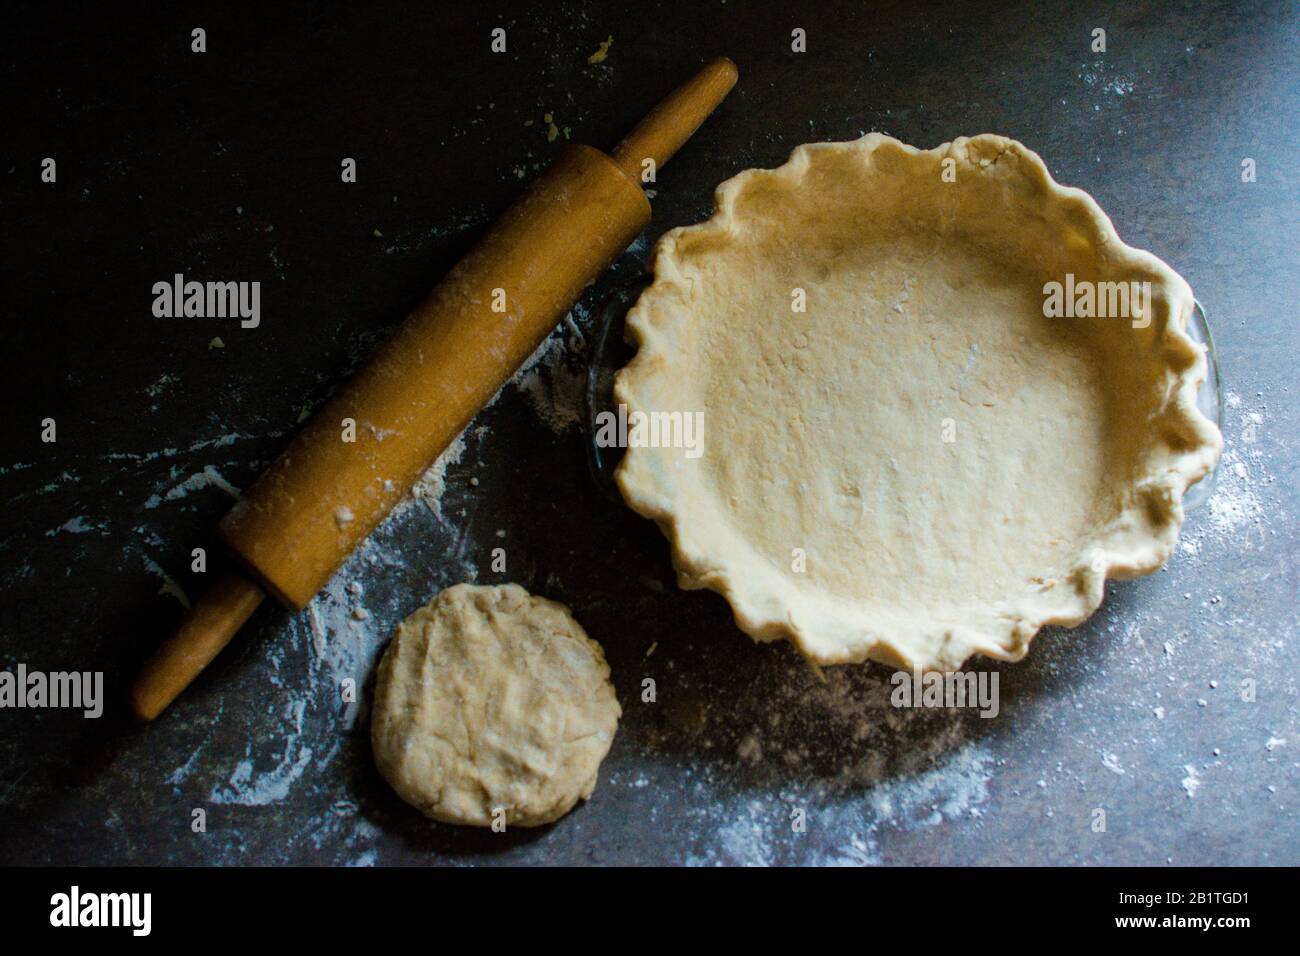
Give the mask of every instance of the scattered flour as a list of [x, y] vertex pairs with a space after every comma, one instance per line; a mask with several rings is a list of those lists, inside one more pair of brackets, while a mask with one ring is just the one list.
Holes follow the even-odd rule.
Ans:
[[44, 533], [49, 538], [61, 533], [83, 534], [95, 531], [105, 534], [109, 533], [102, 524], [95, 524], [82, 514], [69, 520], [59, 527], [48, 530]]
[[261, 806], [282, 801], [288, 796], [292, 784], [302, 776], [311, 760], [313, 750], [288, 737], [285, 741], [284, 757], [273, 769], [255, 775], [254, 761], [248, 756], [238, 764], [226, 784], [217, 786], [209, 794], [209, 800], [218, 805], [233, 804], [248, 806]]
[[314, 599], [307, 609], [307, 614], [311, 632], [313, 648], [318, 660], [324, 656], [328, 641], [327, 632], [317, 603]]
[[302, 742], [305, 702], [301, 699], [291, 699], [285, 708], [290, 730], [283, 739], [283, 745], [271, 769], [258, 772], [256, 768], [257, 761], [251, 741], [246, 747], [244, 759], [237, 764], [226, 783], [215, 786], [207, 796], [211, 802], [223, 805], [263, 806], [284, 800], [289, 794], [291, 787], [305, 772], [312, 759], [313, 750]]
[[[715, 734], [735, 734], [734, 759], [726, 764], [693, 760], [689, 774], [696, 779], [700, 799], [685, 812], [698, 823], [691, 828], [708, 835], [688, 858], [690, 865], [777, 865], [795, 862], [819, 865], [874, 865], [880, 862], [879, 838], [887, 831], [914, 832], [958, 820], [973, 820], [979, 825], [996, 761], [987, 745], [970, 737], [970, 716], [947, 711], [898, 710], [890, 706], [888, 679], [875, 669], [830, 668], [820, 677], [791, 661], [789, 671], [765, 672], [753, 690], [754, 712], [741, 703], [686, 752], [716, 749]], [[756, 800], [755, 790], [768, 795]]]
[[[312, 766], [323, 772], [338, 754], [346, 733], [354, 727], [360, 713], [364, 684], [388, 635], [364, 606], [365, 590], [357, 580], [378, 567], [401, 564], [396, 551], [378, 542], [383, 530], [378, 530], [359, 547], [304, 612], [289, 619], [287, 633], [268, 645], [267, 653], [274, 670], [271, 679], [277, 690], [271, 699], [285, 701], [284, 706], [269, 712], [233, 770], [223, 771], [207, 796], [212, 803], [260, 807], [285, 800]], [[195, 775], [212, 779], [217, 758], [205, 755], [206, 742], [166, 778], [176, 786]], [[333, 741], [328, 747], [313, 747], [305, 741]], [[294, 672], [292, 681], [280, 680], [281, 669]], [[306, 680], [301, 678], [299, 658], [306, 661]], [[268, 754], [261, 741], [271, 741], [276, 748]], [[391, 619], [396, 609], [385, 607], [385, 615]]]
[[1114, 753], [1103, 752], [1102, 757], [1102, 763], [1105, 768], [1118, 775], [1123, 775], [1127, 772], [1120, 764], [1118, 757]]
[[146, 556], [144, 560], [145, 567], [151, 573], [160, 578], [163, 582], [157, 594], [174, 597], [187, 611], [192, 607], [191, 602], [186, 593], [173, 578], [166, 573], [157, 562]]
[[193, 492], [212, 487], [217, 488], [236, 500], [241, 499], [241, 492], [223, 477], [215, 466], [207, 465], [203, 470], [192, 475], [170, 489], [161, 497], [154, 495], [147, 499], [144, 505], [146, 509], [154, 509], [165, 500], [172, 501], [184, 498]]
[[1263, 514], [1263, 508], [1258, 494], [1254, 486], [1256, 477], [1240, 452], [1230, 448], [1222, 456], [1216, 480], [1216, 488], [1208, 503], [1210, 523], [1216, 535], [1227, 536], [1236, 535], [1260, 524]]
[[980, 817], [980, 807], [988, 798], [988, 785], [991, 779], [990, 766], [993, 758], [984, 748], [968, 743], [933, 768], [913, 776], [904, 776], [883, 781], [870, 791], [872, 804], [881, 819], [896, 826], [933, 826], [962, 817]]
[[163, 373], [154, 383], [145, 389], [146, 394], [151, 397], [157, 397], [173, 385], [177, 383], [178, 379], [170, 373]]
[[522, 392], [543, 424], [554, 433], [561, 434], [582, 423], [585, 409], [585, 393], [587, 381], [586, 326], [590, 319], [589, 313], [577, 305], [542, 343], [508, 383]]
[[185, 763], [177, 767], [166, 779], [174, 786], [178, 786], [188, 779], [200, 758], [209, 740], [205, 739], [203, 743], [193, 751]]
[[417, 500], [423, 503], [441, 520], [445, 520], [442, 508], [442, 498], [446, 489], [446, 473], [449, 466], [460, 462], [466, 450], [465, 436], [463, 432], [446, 448], [418, 480], [412, 490], [410, 500]]
[[[1263, 453], [1258, 446], [1260, 431], [1266, 424], [1265, 411], [1246, 408], [1239, 393], [1226, 392], [1225, 401], [1229, 412], [1225, 427], [1225, 448], [1213, 478], [1214, 489], [1205, 507], [1206, 518], [1184, 526], [1180, 548], [1186, 555], [1195, 556], [1201, 552], [1208, 534], [1222, 545], [1242, 549], [1254, 549], [1263, 541], [1271, 522], [1265, 520], [1265, 505], [1260, 489], [1274, 482], [1267, 470]], [[1238, 422], [1236, 437], [1226, 433], [1233, 418]]]
[[[748, 866], [771, 866], [775, 862], [771, 839], [774, 821], [764, 819], [770, 813], [761, 802], [754, 801], [749, 804], [747, 813], [725, 823], [716, 831], [717, 851], [722, 860], [729, 863]], [[687, 865], [698, 865], [703, 861], [691, 860]]]
[[1133, 92], [1135, 88], [1134, 80], [1124, 76], [1112, 76], [1108, 74], [1108, 66], [1105, 60], [1096, 60], [1089, 66], [1085, 66], [1079, 74], [1079, 79], [1090, 88], [1111, 96], [1124, 96]]

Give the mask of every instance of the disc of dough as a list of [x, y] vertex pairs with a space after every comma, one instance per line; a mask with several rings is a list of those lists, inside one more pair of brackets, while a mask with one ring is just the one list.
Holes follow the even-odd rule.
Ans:
[[594, 791], [599, 765], [611, 746], [621, 712], [601, 646], [589, 638], [565, 605], [531, 595], [518, 585], [484, 586], [461, 584], [445, 590], [402, 622], [379, 667], [372, 724], [372, 743], [378, 769], [403, 799], [434, 820], [486, 827], [502, 816], [508, 826], [539, 826], [557, 820]]

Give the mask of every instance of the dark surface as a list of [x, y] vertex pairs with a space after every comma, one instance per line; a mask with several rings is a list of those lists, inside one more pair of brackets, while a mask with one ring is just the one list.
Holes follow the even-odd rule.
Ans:
[[[580, 863], [751, 862], [1300, 864], [1297, 692], [1296, 394], [1298, 9], [1294, 3], [954, 5], [730, 3], [513, 6], [321, 9], [268, 4], [249, 16], [139, 6], [137, 13], [11, 15], [4, 40], [3, 259], [2, 666], [104, 671], [112, 709], [95, 722], [64, 711], [0, 711], [0, 859], [7, 862]], [[847, 139], [875, 129], [924, 147], [987, 130], [1016, 137], [1040, 153], [1057, 179], [1093, 193], [1127, 242], [1153, 251], [1189, 279], [1213, 320], [1228, 392], [1225, 459], [1215, 498], [1188, 517], [1183, 546], [1162, 574], [1110, 586], [1105, 607], [1080, 629], [1044, 632], [1026, 662], [1001, 667], [1001, 716], [884, 710], [881, 667], [830, 672], [824, 685], [784, 646], [755, 646], [735, 628], [721, 597], [674, 588], [666, 544], [653, 525], [599, 494], [584, 464], [583, 434], [564, 417], [584, 371], [593, 310], [614, 282], [637, 273], [660, 232], [707, 216], [713, 186], [745, 167], [778, 165], [802, 141]], [[722, 52], [740, 65], [739, 88], [659, 178], [650, 230], [585, 297], [550, 356], [477, 419], [436, 514], [418, 501], [388, 522], [318, 599], [313, 618], [264, 606], [238, 641], [154, 727], [132, 728], [119, 701], [140, 662], [182, 615], [161, 574], [195, 598], [211, 577], [189, 573], [189, 558], [232, 502], [210, 477], [246, 487], [284, 445], [303, 412], [316, 408], [564, 142], [547, 143], [543, 112], [578, 140], [607, 148], [673, 84]], [[340, 702], [339, 681], [367, 682], [392, 626], [444, 585], [509, 579], [568, 604], [608, 654], [625, 715], [593, 800], [551, 828], [497, 835], [434, 825], [403, 805], [373, 770], [363, 707]], [[192, 278], [262, 281], [262, 326], [244, 331], [231, 319], [154, 319], [150, 286], [178, 271]], [[509, 54], [489, 54], [488, 31], [507, 27]], [[506, 546], [510, 573], [491, 574], [488, 551]], [[341, 157], [358, 159], [359, 183], [339, 183]], [[209, 53], [189, 52], [191, 27], [207, 28]], [[58, 159], [57, 185], [38, 181], [44, 156]], [[589, 67], [586, 57], [612, 33], [609, 60]], [[788, 51], [793, 27], [808, 30], [808, 53]], [[44, 417], [58, 420], [58, 444], [38, 441]], [[640, 703], [642, 678], [657, 680], [658, 703]], [[1090, 52], [1092, 28], [1107, 29], [1108, 52]], [[808, 811], [807, 833], [790, 832], [794, 807]], [[1257, 161], [1258, 182], [1241, 183], [1242, 158]], [[193, 809], [207, 810], [208, 832], [191, 832]], [[1258, 682], [1255, 702], [1239, 699], [1242, 680]], [[1106, 833], [1090, 829], [1097, 807], [1107, 811]]]

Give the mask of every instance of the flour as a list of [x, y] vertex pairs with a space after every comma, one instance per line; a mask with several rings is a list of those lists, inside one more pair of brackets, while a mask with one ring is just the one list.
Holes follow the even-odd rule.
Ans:
[[980, 746], [968, 744], [930, 770], [908, 777], [892, 778], [881, 782], [871, 792], [872, 805], [881, 821], [898, 826], [935, 826], [948, 820], [981, 816], [981, 806], [988, 798], [988, 785], [991, 779], [992, 755]]
[[[211, 781], [206, 799], [215, 804], [263, 806], [284, 801], [312, 768], [325, 773], [339, 753], [345, 732], [354, 728], [361, 712], [365, 682], [392, 627], [375, 621], [377, 615], [389, 622], [403, 618], [409, 609], [392, 606], [405, 598], [377, 607], [368, 606], [367, 590], [361, 582], [389, 567], [403, 566], [404, 558], [390, 539], [403, 522], [390, 517], [350, 557], [304, 611], [288, 620], [286, 631], [267, 643], [265, 652], [272, 669], [270, 680], [277, 690], [266, 699], [277, 702], [259, 728], [233, 768], [207, 752], [208, 738], [164, 778], [178, 788], [192, 778]], [[153, 572], [170, 581], [152, 560], [146, 559]], [[331, 741], [327, 747], [309, 745], [307, 741]], [[286, 681], [281, 674], [294, 675]]]
[[58, 527], [46, 531], [45, 535], [49, 538], [61, 533], [85, 534], [94, 531], [103, 534], [108, 533], [104, 525], [94, 523], [82, 514], [69, 520]]
[[314, 599], [307, 609], [307, 614], [311, 632], [313, 648], [318, 660], [324, 656], [328, 641], [327, 632], [317, 603]]
[[[882, 775], [866, 792], [865, 807], [854, 789], [842, 793], [833, 784], [827, 792], [814, 779], [785, 788], [770, 798], [745, 800], [736, 806], [724, 798], [687, 812], [709, 836], [705, 845], [687, 857], [687, 866], [767, 866], [795, 862], [821, 866], [880, 865], [879, 836], [886, 830], [915, 831], [962, 819], [978, 820], [987, 801], [994, 757], [979, 745], [967, 743], [929, 769], [914, 774]], [[827, 834], [835, 836], [827, 847]], [[714, 783], [711, 772], [706, 781]]]
[[166, 778], [167, 782], [176, 785], [183, 783], [190, 775], [203, 750], [202, 746], [193, 751], [187, 761], [183, 764], [179, 766]]
[[262, 806], [282, 801], [287, 797], [294, 782], [303, 775], [312, 757], [312, 749], [300, 743], [296, 738], [291, 737], [284, 740], [284, 757], [271, 770], [255, 775], [255, 767], [250, 755], [239, 763], [226, 784], [214, 787], [207, 799], [218, 805], [233, 804], [248, 806]]
[[161, 579], [162, 583], [157, 593], [175, 598], [185, 610], [189, 610], [192, 605], [187, 593], [161, 567], [158, 563], [149, 557], [144, 557], [144, 565], [148, 571]]
[[151, 397], [158, 397], [178, 382], [177, 378], [169, 373], [163, 373], [154, 383], [145, 389], [146, 394]]
[[1242, 453], [1235, 449], [1227, 449], [1221, 458], [1215, 491], [1208, 503], [1208, 510], [1212, 527], [1216, 534], [1224, 536], [1235, 535], [1260, 524], [1263, 513], [1263, 507], [1254, 486], [1257, 479]]
[[162, 498], [155, 494], [145, 501], [144, 508], [149, 509], [157, 508], [163, 501], [175, 501], [186, 497], [192, 492], [210, 488], [216, 488], [224, 492], [234, 500], [239, 500], [242, 496], [240, 491], [224, 478], [214, 466], [208, 465], [201, 471], [193, 474], [167, 491]]
[[579, 305], [575, 306], [507, 383], [523, 393], [541, 422], [554, 433], [561, 434], [582, 423], [585, 413], [585, 393], [587, 382], [587, 329], [591, 320], [590, 313]]
[[213, 714], [209, 715], [205, 721], [206, 731], [202, 741], [191, 753], [188, 759], [174, 770], [166, 779], [176, 790], [176, 795], [180, 796], [180, 786], [186, 782], [199, 764], [206, 748], [209, 744], [224, 715], [224, 702], [219, 701]]
[[[306, 637], [313, 654], [313, 687], [296, 693], [319, 693], [320, 678], [325, 678], [334, 701], [343, 702], [341, 692], [345, 681], [351, 680], [359, 692], [380, 648], [389, 636], [376, 628], [375, 612], [366, 606], [364, 591], [351, 589], [348, 584], [367, 575], [375, 564], [387, 559], [402, 561], [396, 551], [389, 551], [375, 544], [373, 534], [353, 554], [313, 600], [306, 612], [294, 618], [295, 637]], [[359, 700], [353, 700], [336, 718], [344, 729], [352, 727], [357, 717]]]
[[272, 755], [273, 764], [270, 769], [258, 772], [253, 742], [246, 745], [244, 758], [236, 766], [226, 782], [213, 787], [207, 798], [214, 804], [227, 805], [262, 806], [282, 801], [288, 796], [292, 786], [307, 770], [313, 755], [313, 749], [302, 742], [305, 701], [291, 698], [284, 710], [288, 728], [282, 739], [278, 753]]
[[[1253, 549], [1259, 546], [1275, 522], [1265, 519], [1266, 505], [1260, 490], [1272, 484], [1274, 479], [1267, 471], [1265, 457], [1258, 444], [1261, 434], [1267, 423], [1266, 411], [1261, 408], [1247, 408], [1239, 394], [1227, 391], [1225, 401], [1229, 413], [1224, 423], [1225, 448], [1213, 479], [1214, 489], [1205, 506], [1205, 517], [1185, 524], [1180, 547], [1182, 553], [1197, 556], [1206, 544], [1206, 535], [1212, 536], [1222, 548]], [[1236, 435], [1229, 434], [1229, 426], [1236, 423]]]
[[1078, 78], [1088, 87], [1107, 95], [1121, 97], [1134, 92], [1135, 86], [1133, 79], [1125, 76], [1111, 76], [1106, 61], [1102, 60], [1095, 60], [1091, 65], [1086, 67], [1079, 73]]
[[449, 466], [460, 462], [466, 450], [465, 436], [463, 432], [445, 449], [418, 480], [412, 490], [410, 497], [423, 503], [441, 520], [446, 520], [442, 510], [442, 498], [446, 489], [446, 473]]
[[196, 441], [183, 449], [171, 446], [145, 453], [129, 452], [115, 452], [104, 455], [102, 460], [111, 462], [128, 461], [136, 463], [147, 463], [162, 459], [168, 459], [188, 455], [199, 451], [230, 446], [240, 441], [264, 437], [276, 438], [283, 434], [279, 431], [269, 431], [263, 437], [240, 432], [232, 432], [213, 438]]
[[[771, 837], [775, 822], [765, 819], [771, 813], [761, 802], [751, 801], [747, 809], [747, 814], [725, 823], [716, 830], [717, 851], [721, 858], [730, 863], [749, 866], [772, 866], [774, 861]], [[700, 865], [705, 861], [698, 859], [688, 860], [688, 865]]]
[[[833, 668], [819, 676], [792, 659], [776, 686], [755, 687], [751, 693], [764, 705], [752, 715], [748, 709], [728, 716], [728, 726], [743, 726], [762, 713], [757, 725], [739, 734], [729, 763], [693, 761], [689, 772], [698, 782], [698, 804], [684, 811], [708, 838], [687, 857], [691, 865], [776, 865], [794, 862], [821, 865], [872, 865], [880, 863], [879, 838], [887, 831], [914, 832], [957, 820], [980, 821], [997, 761], [986, 745], [969, 738], [968, 716], [945, 710], [931, 711], [892, 708], [887, 675], [875, 668]], [[755, 800], [754, 791], [772, 794]], [[713, 742], [706, 736], [702, 750]]]
[[[488, 210], [480, 205], [447, 217], [445, 224], [434, 227], [410, 230], [390, 236], [383, 232], [376, 231], [375, 238], [387, 238], [383, 251], [385, 255], [395, 255], [406, 256], [422, 252], [436, 242], [448, 236], [479, 228], [487, 224], [490, 218]], [[394, 204], [398, 197], [393, 197]]]

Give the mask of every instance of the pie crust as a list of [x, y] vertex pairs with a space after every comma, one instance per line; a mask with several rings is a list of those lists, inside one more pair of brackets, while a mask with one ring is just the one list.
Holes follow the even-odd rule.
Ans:
[[[1106, 579], [1150, 574], [1171, 556], [1183, 518], [1182, 494], [1217, 462], [1222, 438], [1195, 402], [1207, 369], [1203, 350], [1184, 332], [1194, 303], [1190, 286], [1155, 255], [1126, 246], [1090, 195], [1055, 183], [1040, 158], [1020, 143], [992, 134], [960, 139], [925, 152], [873, 133], [853, 142], [801, 145], [779, 169], [745, 171], [718, 187], [712, 219], [667, 233], [655, 249], [654, 280], [627, 317], [628, 336], [639, 352], [616, 378], [615, 397], [632, 421], [651, 412], [704, 413], [701, 450], [646, 446], [654, 426], [632, 441], [615, 477], [627, 503], [668, 535], [680, 587], [713, 589], [729, 600], [739, 627], [758, 641], [789, 639], [815, 663], [878, 662], [921, 669], [954, 670], [973, 654], [1018, 661], [1042, 625], [1079, 625], [1101, 604]], [[1059, 283], [1077, 317], [1047, 317], [1048, 283]], [[1126, 311], [1116, 283], [1139, 283]]]

